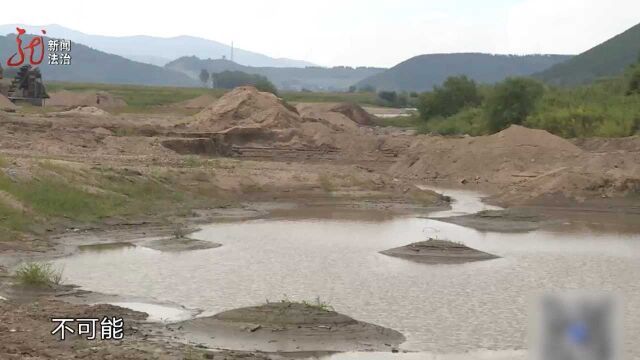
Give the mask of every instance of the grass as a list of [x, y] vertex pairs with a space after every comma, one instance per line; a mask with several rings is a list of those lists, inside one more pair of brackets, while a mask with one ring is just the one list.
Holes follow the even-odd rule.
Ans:
[[155, 86], [108, 84], [82, 83], [52, 82], [47, 85], [48, 91], [53, 92], [62, 90], [75, 91], [105, 91], [117, 97], [121, 97], [131, 109], [143, 109], [155, 106], [169, 105], [194, 98], [206, 94], [210, 94], [216, 97], [220, 97], [226, 90], [190, 87], [173, 87]]
[[[334, 309], [328, 302], [322, 301], [318, 295], [314, 300], [310, 301], [304, 300], [299, 302], [291, 300], [285, 293], [282, 299], [276, 303], [288, 305], [295, 304], [300, 304], [312, 309], [317, 310], [328, 312], [330, 311], [334, 311]], [[272, 303], [267, 299], [266, 304]]]
[[62, 277], [63, 273], [62, 269], [56, 269], [51, 264], [45, 263], [27, 263], [21, 265], [16, 271], [16, 277], [21, 284], [31, 286], [46, 286], [59, 285], [62, 281]]
[[[115, 110], [115, 112], [144, 112], [161, 110], [162, 106], [174, 104], [208, 94], [218, 98], [229, 90], [223, 89], [214, 89], [199, 87], [176, 87], [154, 86], [86, 83], [51, 82], [46, 85], [49, 92], [54, 92], [63, 90], [80, 92], [87, 91], [105, 91], [124, 100], [127, 104], [126, 108]], [[291, 102], [352, 102], [364, 105], [378, 105], [377, 94], [362, 92], [355, 93], [337, 92], [281, 92], [280, 96], [286, 101]], [[186, 114], [193, 113], [194, 110], [186, 109]]]
[[321, 300], [319, 296], [318, 296], [312, 301], [305, 301], [307, 300], [302, 301], [302, 304], [306, 306], [314, 309], [317, 310], [326, 311], [324, 312], [334, 311], [334, 308], [328, 303]]
[[120, 205], [115, 199], [85, 192], [58, 178], [44, 176], [27, 181], [13, 181], [4, 174], [0, 174], [0, 189], [10, 194], [36, 212], [48, 216], [59, 216], [81, 220], [90, 220], [107, 215]]

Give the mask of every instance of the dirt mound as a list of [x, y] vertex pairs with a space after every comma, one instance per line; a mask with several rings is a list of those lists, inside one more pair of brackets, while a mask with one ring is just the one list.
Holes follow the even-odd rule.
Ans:
[[255, 87], [239, 87], [229, 92], [194, 116], [194, 121], [188, 126], [193, 129], [212, 131], [220, 131], [236, 127], [256, 127], [272, 129], [279, 129], [295, 127], [300, 124], [300, 117], [296, 109], [291, 107], [271, 93], [259, 92]]
[[462, 244], [444, 240], [428, 239], [430, 240], [414, 243], [400, 247], [379, 252], [386, 255], [426, 264], [454, 264], [495, 259], [499, 257], [494, 255], [470, 248]]
[[16, 105], [11, 102], [8, 98], [1, 94], [0, 95], [0, 110], [7, 111], [14, 111], [17, 107]]
[[374, 124], [375, 116], [370, 114], [360, 106], [354, 103], [299, 103], [296, 107], [301, 115], [308, 118], [335, 119], [335, 114], [340, 114], [359, 125], [365, 125], [369, 126]]
[[178, 107], [190, 109], [202, 109], [208, 106], [217, 99], [214, 96], [209, 94], [205, 94], [195, 98], [184, 101], [177, 104]]
[[581, 148], [588, 151], [601, 152], [621, 151], [619, 150], [634, 152], [640, 152], [640, 136], [630, 136], [632, 137], [616, 138], [597, 138], [575, 139], [573, 142]]
[[92, 116], [102, 116], [100, 117], [111, 116], [108, 112], [93, 106], [78, 106], [78, 107], [65, 111], [56, 113], [59, 115], [83, 116], [85, 115]]
[[[282, 151], [279, 156], [309, 157], [313, 156], [320, 157], [333, 156], [328, 154], [340, 151], [340, 157], [364, 158], [374, 160], [396, 156], [392, 149], [401, 146], [408, 147], [408, 139], [404, 142], [394, 138], [385, 139], [377, 134], [373, 128], [361, 126], [341, 113], [327, 110], [335, 108], [335, 104], [310, 104], [294, 108], [271, 93], [261, 92], [252, 87], [239, 87], [228, 93], [191, 118], [185, 128], [190, 132], [206, 133], [201, 138], [207, 138], [208, 142], [197, 139], [191, 133], [189, 141], [194, 144], [194, 148], [205, 149], [227, 149], [233, 147], [240, 153], [245, 154], [252, 152], [261, 157], [270, 156], [270, 151]], [[350, 106], [337, 108], [353, 116], [363, 116], [356, 107]], [[171, 144], [187, 150], [191, 148], [182, 139], [178, 145], [174, 140]], [[215, 138], [214, 144], [208, 140]]]
[[46, 106], [63, 106], [65, 107], [80, 106], [115, 107], [126, 106], [126, 102], [122, 99], [114, 96], [107, 92], [101, 91], [96, 92], [92, 91], [80, 92], [75, 92], [64, 90], [61, 91], [50, 93], [50, 98], [46, 100]]
[[492, 188], [502, 194], [499, 200], [509, 204], [521, 204], [530, 202], [547, 194], [578, 200], [590, 196], [610, 196], [634, 191], [636, 182], [640, 175], [637, 156], [629, 152], [595, 154], [585, 151], [568, 141], [542, 130], [529, 129], [519, 126], [513, 126], [503, 131], [490, 136], [459, 138], [449, 138], [434, 136], [424, 136], [415, 141], [407, 152], [390, 170], [396, 176], [405, 176], [410, 178], [458, 184], [473, 184], [477, 186]]

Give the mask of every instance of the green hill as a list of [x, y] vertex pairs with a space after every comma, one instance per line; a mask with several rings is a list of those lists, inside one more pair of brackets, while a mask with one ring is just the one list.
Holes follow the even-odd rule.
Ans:
[[[188, 86], [199, 86], [198, 82], [179, 72], [153, 65], [133, 61], [123, 57], [99, 51], [78, 43], [72, 43], [70, 54], [72, 56], [71, 65], [48, 65], [46, 55], [40, 66], [45, 81], [58, 81], [96, 83], [155, 85]], [[5, 65], [7, 60], [16, 50], [15, 34], [14, 35], [0, 36], [0, 60], [6, 72], [10, 73], [12, 69], [7, 69]], [[31, 36], [23, 36], [23, 44], [27, 45]], [[46, 37], [43, 42], [47, 43]]]
[[420, 55], [409, 59], [379, 74], [371, 76], [357, 83], [356, 87], [372, 86], [378, 90], [415, 91], [429, 91], [436, 85], [440, 85], [448, 76], [465, 75], [481, 83], [494, 83], [500, 81], [509, 76], [525, 76], [546, 69], [571, 57], [566, 55], [528, 55], [524, 56], [508, 55], [496, 55], [477, 53], [457, 53], [453, 54], [434, 54]]
[[544, 71], [534, 75], [536, 77], [548, 83], [556, 85], [578, 85], [588, 83], [598, 79], [615, 76], [620, 74], [631, 64], [638, 60], [640, 53], [640, 23], [624, 32], [591, 49], [564, 62], [556, 65]]

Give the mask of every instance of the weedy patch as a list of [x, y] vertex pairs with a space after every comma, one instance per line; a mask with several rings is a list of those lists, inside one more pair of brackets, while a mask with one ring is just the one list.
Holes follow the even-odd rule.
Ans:
[[47, 286], [58, 285], [62, 283], [63, 270], [55, 268], [50, 264], [46, 263], [27, 263], [20, 266], [16, 271], [16, 277], [21, 284], [32, 286]]

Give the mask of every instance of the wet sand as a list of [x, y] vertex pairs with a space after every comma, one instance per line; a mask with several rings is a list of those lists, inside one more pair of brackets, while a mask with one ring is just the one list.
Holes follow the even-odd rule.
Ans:
[[458, 264], [470, 262], [496, 259], [500, 257], [470, 248], [462, 244], [449, 241], [431, 239], [426, 241], [414, 243], [404, 246], [379, 252], [382, 254], [395, 257], [426, 264]]
[[193, 319], [169, 325], [169, 329], [176, 331], [189, 341], [217, 348], [230, 348], [244, 350], [258, 349], [268, 352], [310, 352], [319, 351], [328, 352], [385, 350], [390, 351], [406, 340], [399, 332], [379, 326], [359, 321], [347, 316], [317, 305], [282, 301], [278, 302], [226, 311], [212, 316]]

